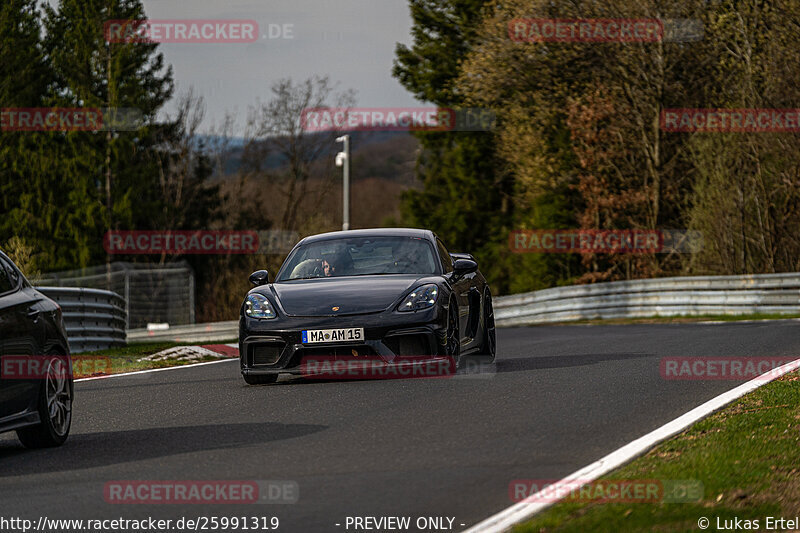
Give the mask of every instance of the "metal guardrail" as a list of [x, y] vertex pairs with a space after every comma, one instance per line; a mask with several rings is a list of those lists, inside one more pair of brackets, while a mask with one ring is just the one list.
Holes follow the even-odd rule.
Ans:
[[173, 325], [194, 323], [195, 282], [192, 268], [184, 261], [166, 264], [117, 262], [99, 266], [61, 272], [42, 274], [39, 283], [44, 286], [93, 288], [112, 291], [126, 298], [127, 328], [141, 328], [152, 322], [168, 322]]
[[179, 326], [172, 326], [168, 329], [158, 330], [149, 330], [145, 328], [128, 330], [127, 337], [129, 343], [156, 342], [176, 342], [180, 343], [203, 342], [214, 342], [238, 339], [238, 320]]
[[[713, 315], [736, 315], [762, 313], [787, 314], [800, 314], [800, 273], [758, 275], [677, 277], [602, 283], [552, 288], [528, 293], [494, 298], [495, 318], [498, 326], [518, 326], [578, 320]], [[238, 320], [222, 322], [177, 326], [162, 330], [129, 329], [127, 338], [129, 342], [211, 342], [236, 339], [238, 335]]]
[[102, 349], [126, 344], [126, 323], [125, 300], [115, 292], [97, 289], [66, 287], [35, 287], [39, 291], [56, 302], [61, 306], [71, 353], [77, 353]]
[[494, 299], [495, 317], [498, 326], [517, 326], [546, 323], [594, 319], [637, 318], [658, 316], [735, 315], [761, 313], [794, 314], [800, 313], [800, 273], [786, 273], [742, 276], [712, 276], [680, 277], [599, 283], [590, 285], [559, 287]]

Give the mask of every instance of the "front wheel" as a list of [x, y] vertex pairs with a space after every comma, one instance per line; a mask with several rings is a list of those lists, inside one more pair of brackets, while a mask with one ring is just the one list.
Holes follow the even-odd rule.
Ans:
[[446, 355], [453, 359], [454, 370], [460, 367], [462, 363], [460, 355], [460, 347], [459, 315], [457, 307], [455, 303], [451, 302], [448, 311], [448, 319], [446, 335]]
[[489, 357], [489, 363], [494, 361], [496, 354], [496, 335], [495, 324], [491, 294], [487, 287], [484, 297], [483, 314], [484, 318], [483, 339], [481, 347], [480, 355]]
[[248, 385], [263, 385], [277, 382], [278, 374], [255, 375], [247, 374], [243, 374], [243, 378]]
[[28, 448], [41, 448], [61, 446], [67, 439], [71, 425], [72, 400], [74, 389], [68, 359], [63, 357], [54, 357], [49, 360], [47, 370], [44, 376], [44, 382], [40, 388], [38, 410], [41, 421], [38, 425], [17, 430], [17, 435], [22, 444]]

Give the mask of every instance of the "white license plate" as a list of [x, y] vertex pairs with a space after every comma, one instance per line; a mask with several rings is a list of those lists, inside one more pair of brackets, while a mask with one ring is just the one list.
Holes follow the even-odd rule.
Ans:
[[364, 341], [364, 332], [363, 328], [345, 328], [341, 329], [309, 330], [302, 330], [302, 343], [306, 344], [336, 342], [359, 341]]

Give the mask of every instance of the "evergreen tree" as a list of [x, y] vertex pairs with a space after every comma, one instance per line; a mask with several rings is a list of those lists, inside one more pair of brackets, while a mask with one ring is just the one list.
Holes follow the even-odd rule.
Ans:
[[[416, 171], [423, 185], [422, 191], [410, 190], [403, 196], [402, 213], [405, 224], [433, 229], [455, 251], [467, 251], [473, 253], [496, 284], [495, 290], [507, 289], [506, 278], [497, 256], [504, 253], [510, 216], [508, 197], [511, 182], [498, 171], [494, 156], [495, 139], [493, 132], [431, 132], [416, 134], [422, 146]], [[416, 98], [444, 107], [460, 108], [465, 103], [455, 87], [462, 59], [469, 50], [484, 14], [486, 1], [482, 0], [410, 0], [413, 43], [410, 48], [401, 44], [397, 45], [393, 74]]]
[[[32, 249], [31, 263], [39, 269], [85, 263], [90, 255], [85, 245], [86, 234], [83, 230], [83, 220], [88, 214], [78, 206], [87, 202], [74, 187], [67, 187], [61, 178], [64, 164], [63, 153], [64, 143], [63, 136], [57, 133], [33, 132], [21, 132], [8, 129], [0, 134], [0, 245], [6, 244], [13, 238], [23, 246]], [[34, 0], [10, 0], [0, 5], [0, 106], [10, 111], [26, 108], [46, 107], [53, 103], [49, 95], [54, 83], [54, 75], [41, 42], [41, 16]]]
[[[149, 42], [107, 42], [103, 26], [110, 21], [142, 21], [146, 18], [140, 0], [59, 0], [57, 8], [45, 7], [46, 49], [56, 75], [59, 104], [70, 107], [97, 108], [111, 110], [104, 118], [105, 130], [98, 132], [68, 132], [65, 136], [72, 155], [73, 166], [67, 179], [90, 179], [97, 191], [95, 199], [104, 209], [103, 225], [108, 229], [148, 229], [162, 210], [159, 190], [160, 160], [154, 153], [179, 131], [174, 124], [157, 124], [156, 114], [172, 95], [174, 87], [171, 67], [165, 67], [163, 55], [157, 51], [158, 44]], [[116, 128], [107, 126], [115, 110], [133, 110], [141, 116], [141, 125]]]
[[[35, 107], [41, 104], [47, 83], [48, 75], [40, 44], [40, 28], [37, 20], [35, 0], [11, 0], [0, 5], [0, 107], [10, 109], [21, 107]], [[19, 154], [25, 151], [25, 134], [11, 131], [1, 131], [0, 136], [0, 226], [0, 245], [12, 237], [8, 217], [11, 211], [19, 208], [19, 201], [23, 181], [21, 177], [25, 174]]]

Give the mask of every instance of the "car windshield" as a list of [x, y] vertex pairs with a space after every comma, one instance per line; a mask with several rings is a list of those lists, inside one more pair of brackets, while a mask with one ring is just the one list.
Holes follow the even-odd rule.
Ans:
[[344, 238], [319, 241], [298, 247], [290, 256], [282, 268], [277, 281], [286, 281], [312, 278], [392, 274], [435, 274], [437, 270], [433, 248], [427, 240], [417, 237], [395, 237], [378, 237]]

